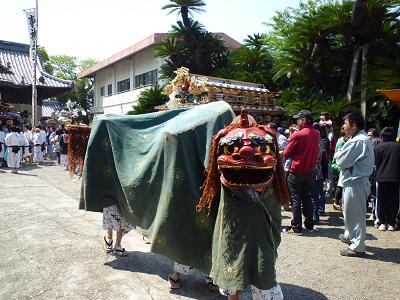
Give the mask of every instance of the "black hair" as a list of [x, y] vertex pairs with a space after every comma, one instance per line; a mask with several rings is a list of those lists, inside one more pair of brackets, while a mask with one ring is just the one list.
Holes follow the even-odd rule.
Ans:
[[371, 128], [367, 131], [373, 134], [371, 135], [374, 137], [378, 137], [379, 135], [378, 130], [375, 128]]
[[343, 117], [343, 121], [348, 120], [348, 121], [351, 125], [355, 124], [359, 130], [364, 129], [365, 123], [363, 118], [361, 114], [357, 113], [350, 113]]
[[326, 126], [322, 125], [321, 126], [320, 124], [318, 129], [320, 133], [320, 137], [321, 139], [323, 138], [327, 138], [328, 136], [327, 130]]
[[330, 121], [331, 117], [329, 112], [324, 111], [320, 113], [320, 116], [324, 116], [328, 119], [329, 119]]
[[268, 122], [268, 126], [276, 131], [277, 131], [278, 127], [274, 122], [270, 122], [269, 124]]
[[13, 132], [18, 132], [18, 128], [16, 126], [12, 125], [11, 127], [10, 125], [10, 131]]
[[64, 131], [62, 129], [58, 129], [55, 131], [56, 135], [60, 135], [63, 134]]
[[396, 135], [395, 137], [395, 132], [393, 127], [384, 127], [381, 132], [381, 135], [382, 141], [386, 142], [389, 141], [395, 141]]

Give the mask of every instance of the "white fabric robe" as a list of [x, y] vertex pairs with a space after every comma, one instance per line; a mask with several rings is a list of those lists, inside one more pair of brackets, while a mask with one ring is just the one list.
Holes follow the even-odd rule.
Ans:
[[11, 132], [6, 135], [5, 139], [5, 143], [7, 146], [7, 161], [8, 167], [13, 168], [19, 168], [20, 166], [21, 159], [22, 155], [22, 148], [16, 153], [12, 152], [12, 147], [10, 146], [23, 146], [23, 138], [21, 134], [16, 132]]
[[1, 131], [0, 132], [0, 158], [3, 158], [4, 156], [4, 148], [5, 150], [4, 141], [6, 135], [5, 132]]
[[38, 162], [42, 162], [43, 160], [43, 153], [41, 149], [41, 146], [45, 141], [40, 133], [34, 133], [33, 136], [34, 152], [34, 160]]

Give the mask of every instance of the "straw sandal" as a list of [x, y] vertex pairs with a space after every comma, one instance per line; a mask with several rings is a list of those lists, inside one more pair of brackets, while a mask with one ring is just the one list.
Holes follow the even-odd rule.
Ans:
[[170, 276], [168, 276], [168, 281], [170, 289], [180, 289], [182, 287], [182, 283], [180, 279], [181, 278], [174, 279]]
[[114, 248], [114, 254], [118, 255], [119, 256], [124, 257], [128, 255], [128, 254], [125, 249], [126, 248], [118, 249]]
[[112, 251], [112, 247], [113, 243], [112, 239], [110, 243], [108, 243], [106, 238], [104, 235], [104, 243], [103, 245], [106, 252], [107, 253], [113, 252]]

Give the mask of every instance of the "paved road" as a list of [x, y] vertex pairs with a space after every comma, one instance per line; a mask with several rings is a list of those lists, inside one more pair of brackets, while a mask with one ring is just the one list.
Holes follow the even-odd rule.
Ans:
[[[201, 274], [196, 274], [184, 278], [184, 287], [177, 291], [170, 291], [165, 280], [173, 265], [168, 259], [148, 252], [149, 248], [134, 231], [124, 237], [124, 245], [130, 256], [122, 258], [104, 254], [102, 244], [101, 214], [77, 210], [80, 186], [79, 179], [71, 177], [60, 167], [49, 162], [40, 167], [24, 166], [19, 175], [10, 174], [9, 170], [0, 168], [0, 214], [3, 225], [0, 229], [0, 299], [162, 299], [225, 299], [216, 293], [206, 291]], [[341, 257], [337, 254], [344, 245], [336, 239], [342, 230], [340, 213], [331, 211], [327, 217], [322, 217], [322, 224], [312, 233], [300, 237], [284, 235], [279, 252], [277, 275], [287, 299], [400, 299], [400, 232], [381, 232], [372, 227], [368, 228], [367, 259]], [[291, 214], [284, 212], [284, 226], [289, 224]], [[251, 299], [246, 291], [242, 299]]]

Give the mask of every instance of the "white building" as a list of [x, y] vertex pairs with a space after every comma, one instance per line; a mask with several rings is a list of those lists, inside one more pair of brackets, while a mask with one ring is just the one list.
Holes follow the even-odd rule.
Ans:
[[[159, 72], [160, 68], [163, 63], [163, 59], [154, 57], [155, 47], [163, 41], [167, 35], [166, 33], [155, 33], [141, 41], [121, 51], [83, 71], [78, 76], [78, 78], [90, 77], [94, 78], [95, 83], [94, 88], [94, 105], [91, 111], [97, 114], [101, 113], [110, 114], [126, 114], [135, 105], [140, 94], [146, 87], [153, 86], [157, 83], [162, 84], [158, 79]], [[223, 39], [232, 50], [238, 48], [242, 45], [235, 40], [223, 33], [214, 33]]]

